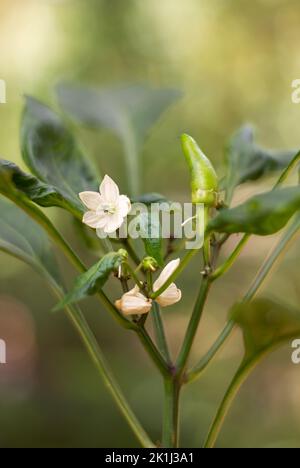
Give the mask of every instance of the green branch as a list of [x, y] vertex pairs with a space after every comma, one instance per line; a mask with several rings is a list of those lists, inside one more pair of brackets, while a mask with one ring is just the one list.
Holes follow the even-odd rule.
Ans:
[[[285, 234], [283, 236], [261, 269], [244, 298], [242, 302], [246, 303], [252, 301], [267, 278], [270, 272], [289, 246], [292, 240], [294, 240], [299, 233], [300, 229], [300, 215], [298, 214], [296, 218]], [[258, 361], [255, 361], [241, 366], [234, 378], [218, 410], [215, 418], [210, 430], [207, 441], [205, 445], [206, 448], [211, 448], [214, 444], [222, 427], [223, 423], [233, 401], [240, 387]], [[224, 336], [223, 343], [227, 337], [227, 336]]]
[[164, 448], [177, 448], [179, 444], [179, 409], [180, 387], [179, 383], [173, 378], [165, 379], [164, 383], [165, 387], [164, 414], [163, 421], [163, 433], [162, 444]]
[[178, 370], [178, 374], [181, 375], [184, 371], [197, 331], [198, 327], [202, 314], [205, 303], [208, 295], [211, 283], [209, 278], [203, 278], [203, 279], [198, 296], [196, 302], [185, 336], [181, 350], [178, 357], [176, 366]]
[[235, 262], [239, 256], [251, 236], [249, 234], [245, 234], [240, 241], [235, 249], [225, 262], [219, 267], [218, 267], [210, 277], [211, 281], [214, 281], [227, 272]]
[[[300, 215], [297, 215], [269, 256], [264, 263], [256, 277], [241, 302], [249, 302], [253, 300], [263, 285], [276, 264], [285, 253], [286, 251], [299, 234], [300, 228]], [[194, 381], [201, 376], [201, 375], [226, 342], [235, 327], [234, 322], [229, 321], [217, 340], [211, 348], [198, 364], [187, 373], [185, 381], [190, 382]]]
[[[108, 391], [139, 441], [144, 448], [151, 448], [155, 447], [149, 437], [146, 433], [128, 404], [103, 355], [98, 343], [86, 320], [77, 306], [67, 306], [66, 310], [69, 317], [82, 340], [88, 352], [100, 374]], [[59, 285], [46, 273], [45, 274], [55, 294], [61, 299], [65, 295]]]
[[153, 304], [152, 310], [152, 314], [153, 320], [156, 339], [157, 344], [160, 351], [164, 357], [167, 362], [169, 366], [172, 366], [172, 360], [170, 354], [164, 327], [161, 311], [159, 306], [155, 301]]

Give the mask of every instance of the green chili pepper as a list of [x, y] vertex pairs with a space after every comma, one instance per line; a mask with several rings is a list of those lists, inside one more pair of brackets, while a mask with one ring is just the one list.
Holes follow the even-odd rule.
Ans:
[[184, 133], [181, 138], [183, 151], [191, 172], [191, 178], [192, 200], [193, 203], [202, 203], [210, 207], [216, 206], [218, 201], [218, 178], [214, 168], [210, 160], [206, 157], [192, 137]]

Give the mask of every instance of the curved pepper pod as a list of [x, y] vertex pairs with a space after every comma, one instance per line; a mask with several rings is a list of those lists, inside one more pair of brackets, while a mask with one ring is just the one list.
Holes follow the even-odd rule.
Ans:
[[192, 203], [202, 203], [208, 206], [216, 206], [218, 202], [218, 186], [219, 186], [217, 174], [210, 160], [206, 157], [192, 137], [184, 133], [181, 137], [183, 151], [189, 167], [191, 174]]

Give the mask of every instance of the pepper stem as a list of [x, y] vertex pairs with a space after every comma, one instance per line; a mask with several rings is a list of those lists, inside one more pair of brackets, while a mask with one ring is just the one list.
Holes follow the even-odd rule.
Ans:
[[[211, 265], [211, 236], [209, 235], [207, 236], [205, 235], [203, 249], [204, 262], [206, 267], [210, 267]], [[209, 220], [210, 214], [210, 208], [207, 204], [204, 207], [204, 234], [206, 230]]]

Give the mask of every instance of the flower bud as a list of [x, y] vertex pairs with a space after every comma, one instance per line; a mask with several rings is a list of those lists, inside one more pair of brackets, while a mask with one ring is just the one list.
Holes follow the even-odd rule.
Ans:
[[181, 138], [183, 151], [191, 173], [191, 179], [192, 201], [194, 203], [202, 203], [208, 206], [216, 206], [218, 202], [218, 178], [214, 168], [210, 161], [201, 150], [193, 138], [186, 134], [183, 134]]
[[118, 253], [123, 259], [123, 261], [127, 260], [128, 258], [128, 252], [124, 249], [120, 249], [119, 248]]
[[142, 265], [145, 270], [156, 271], [158, 267], [158, 262], [152, 257], [148, 256], [144, 258], [142, 262]]
[[147, 299], [144, 295], [139, 292], [139, 288], [137, 286], [127, 293], [124, 294], [121, 299], [115, 302], [117, 309], [125, 315], [138, 315], [147, 314], [151, 310], [152, 306], [152, 299]]

